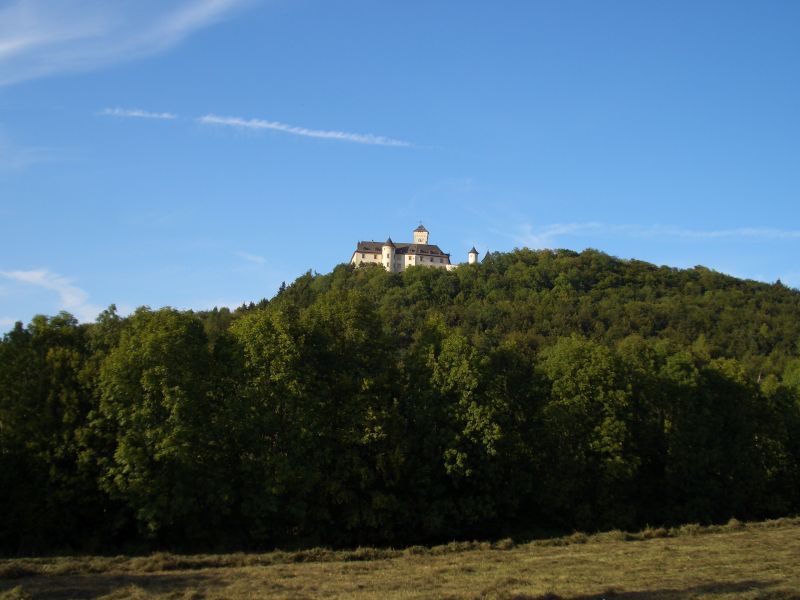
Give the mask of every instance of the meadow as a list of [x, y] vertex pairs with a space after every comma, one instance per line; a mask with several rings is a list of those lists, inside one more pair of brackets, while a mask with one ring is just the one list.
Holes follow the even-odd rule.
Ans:
[[20, 558], [0, 561], [0, 597], [4, 599], [138, 599], [353, 598], [409, 599], [416, 598], [558, 600], [726, 598], [749, 599], [800, 599], [800, 517], [744, 524], [734, 520], [723, 526], [684, 525], [678, 528], [650, 528], [634, 533], [612, 531], [590, 535], [576, 533], [571, 536], [517, 543], [510, 539], [491, 542], [458, 542], [430, 547], [414, 546], [402, 549], [360, 548], [340, 552], [322, 548], [293, 552], [277, 551], [259, 554], [182, 555], [159, 553], [145, 556]]

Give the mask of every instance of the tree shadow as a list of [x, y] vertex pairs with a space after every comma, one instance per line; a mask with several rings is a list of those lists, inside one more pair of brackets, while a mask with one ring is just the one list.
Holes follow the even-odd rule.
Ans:
[[[0, 582], [0, 594], [20, 585], [22, 594], [17, 597], [34, 600], [90, 600], [113, 593], [119, 598], [192, 592], [192, 600], [202, 600], [210, 592], [226, 585], [224, 578], [195, 572], [182, 574], [161, 572], [149, 574], [108, 573], [79, 575], [39, 575], [11, 581]], [[757, 598], [768, 600], [800, 600], [800, 592], [782, 589], [774, 582], [748, 581], [712, 583], [682, 588], [667, 588], [644, 591], [621, 591], [610, 589], [600, 593], [562, 596], [554, 593], [541, 595], [492, 593], [492, 596], [505, 600], [687, 600], [701, 595], [758, 593]], [[273, 590], [262, 589], [266, 597], [271, 592], [277, 592], [282, 586], [275, 581]]]
[[69, 600], [74, 599], [89, 600], [113, 593], [121, 597], [193, 591], [192, 598], [198, 600], [205, 598], [208, 591], [226, 585], [222, 578], [196, 573], [175, 574], [162, 572], [149, 574], [109, 573], [78, 575], [38, 575], [0, 583], [0, 595], [17, 587], [21, 588], [20, 598], [35, 600]]
[[777, 583], [771, 582], [748, 580], [739, 582], [726, 582], [703, 584], [680, 589], [676, 588], [668, 588], [643, 591], [619, 591], [611, 589], [597, 594], [561, 596], [557, 594], [549, 594], [533, 596], [521, 595], [510, 595], [505, 600], [685, 600], [706, 594], [742, 594], [748, 592], [759, 591], [758, 597], [767, 600], [800, 600], [800, 592], [776, 589]]

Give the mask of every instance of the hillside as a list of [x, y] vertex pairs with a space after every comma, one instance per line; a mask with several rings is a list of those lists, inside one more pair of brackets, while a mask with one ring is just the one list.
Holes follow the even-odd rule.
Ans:
[[233, 311], [189, 312], [141, 309], [123, 319], [111, 308], [92, 325], [79, 325], [68, 315], [41, 317], [5, 336], [0, 345], [0, 486], [10, 492], [0, 498], [0, 548], [11, 554], [63, 549], [176, 548], [260, 548], [275, 545], [403, 544], [653, 525], [778, 517], [800, 511], [800, 292], [781, 285], [738, 280], [701, 267], [683, 270], [619, 260], [599, 252], [517, 250], [450, 272], [415, 267], [399, 274], [341, 265], [328, 275], [304, 275], [268, 300]]
[[742, 280], [701, 267], [678, 269], [632, 260], [620, 260], [597, 251], [533, 251], [525, 249], [507, 253], [493, 253], [479, 265], [447, 273], [417, 268], [404, 276], [375, 269], [354, 270], [342, 264], [329, 275], [302, 276], [287, 289], [287, 302], [307, 307], [323, 294], [336, 290], [353, 290], [367, 295], [381, 316], [404, 341], [431, 313], [441, 315], [446, 325], [487, 337], [490, 345], [513, 333], [523, 334], [537, 346], [547, 345], [557, 338], [576, 334], [610, 346], [631, 335], [662, 339], [686, 347], [696, 344], [712, 357], [736, 358], [754, 375], [770, 373], [782, 375], [788, 358], [797, 356], [800, 333], [800, 292], [781, 285]]

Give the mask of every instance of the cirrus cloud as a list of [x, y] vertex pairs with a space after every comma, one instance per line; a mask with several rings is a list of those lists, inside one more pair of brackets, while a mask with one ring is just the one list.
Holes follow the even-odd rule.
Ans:
[[167, 112], [152, 112], [134, 108], [135, 109], [115, 108], [105, 108], [100, 114], [108, 116], [127, 118], [140, 118], [166, 120], [173, 120], [177, 118], [177, 115]]
[[0, 86], [6, 85], [58, 73], [81, 71], [155, 54], [171, 48], [196, 31], [216, 23], [253, 0], [127, 0], [111, 2], [95, 0], [13, 0], [0, 9]]
[[75, 285], [71, 279], [52, 272], [47, 269], [30, 270], [0, 271], [0, 277], [17, 283], [36, 287], [56, 293], [59, 299], [58, 308], [71, 313], [82, 321], [94, 321], [102, 309], [88, 302], [89, 294]]
[[[245, 119], [238, 117], [223, 117], [212, 114], [203, 116], [193, 120], [204, 125], [223, 126], [251, 130], [272, 130], [298, 136], [371, 145], [397, 147], [412, 147], [410, 142], [379, 135], [357, 133], [335, 130], [323, 130], [291, 125], [279, 122], [260, 119]], [[174, 120], [182, 118], [173, 113], [149, 111], [136, 108], [117, 108], [105, 108], [98, 115], [126, 118], [143, 119]]]
[[298, 136], [326, 139], [372, 145], [403, 147], [409, 147], [412, 143], [379, 135], [356, 133], [333, 130], [322, 130], [290, 125], [276, 121], [272, 121], [260, 119], [245, 119], [238, 117], [226, 117], [210, 114], [199, 118], [198, 122], [209, 125], [216, 125], [255, 130], [272, 130]]
[[695, 229], [657, 225], [611, 224], [596, 222], [559, 223], [537, 226], [526, 224], [520, 226], [518, 232], [510, 236], [519, 244], [535, 248], [556, 246], [563, 237], [601, 236], [608, 235], [635, 238], [668, 238], [700, 241], [701, 240], [746, 239], [769, 241], [800, 239], [800, 230], [784, 229], [768, 227], [745, 227], [713, 230]]

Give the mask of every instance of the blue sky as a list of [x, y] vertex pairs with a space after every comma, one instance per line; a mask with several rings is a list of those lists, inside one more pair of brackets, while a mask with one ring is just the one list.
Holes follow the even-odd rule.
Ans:
[[202, 309], [271, 297], [279, 285], [309, 270], [326, 272], [347, 259], [359, 239], [406, 241], [420, 220], [431, 232], [431, 240], [462, 261], [473, 243], [480, 251], [533, 247], [596, 248], [617, 256], [682, 267], [700, 264], [737, 276], [800, 286], [800, 34], [800, 3], [792, 0], [647, 2], [639, 0], [414, 1], [333, 0], [0, 0], [0, 330], [8, 330], [15, 321], [66, 310], [87, 321], [112, 302], [127, 311], [141, 305]]

